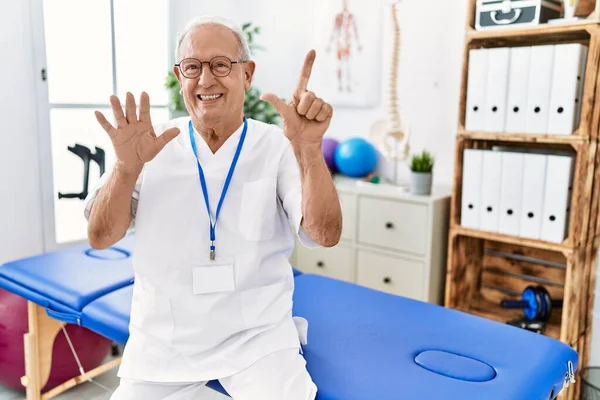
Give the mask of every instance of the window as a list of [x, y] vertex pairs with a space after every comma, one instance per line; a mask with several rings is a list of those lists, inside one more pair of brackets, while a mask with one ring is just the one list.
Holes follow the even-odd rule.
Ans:
[[[33, 0], [33, 9], [42, 14], [34, 17], [43, 21], [43, 30], [37, 36], [44, 45], [37, 44], [36, 59], [40, 68], [40, 92], [45, 102], [39, 112], [49, 114], [46, 118], [42, 115], [40, 127], [41, 146], [47, 145], [51, 149], [42, 149], [41, 165], [42, 177], [51, 180], [51, 184], [45, 183], [45, 191], [52, 190], [52, 202], [44, 206], [47, 250], [86, 239], [87, 223], [83, 215], [84, 178], [88, 175], [88, 191], [92, 190], [100, 178], [101, 155], [104, 151], [104, 166], [107, 173], [114, 162], [114, 153], [109, 137], [95, 120], [94, 111], [99, 110], [113, 123], [113, 118], [108, 97], [117, 94], [124, 107], [126, 91], [133, 92], [138, 104], [141, 92], [146, 91], [150, 95], [152, 122], [156, 124], [168, 120], [168, 92], [163, 86], [169, 69], [168, 16], [168, 0], [145, 1], [141, 0]], [[92, 157], [86, 172], [86, 158]], [[50, 156], [45, 159], [44, 152]]]

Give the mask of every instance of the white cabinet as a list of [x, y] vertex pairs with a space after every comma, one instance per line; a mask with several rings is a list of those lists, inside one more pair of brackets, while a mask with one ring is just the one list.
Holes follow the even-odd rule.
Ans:
[[377, 289], [386, 292], [416, 299], [421, 299], [425, 288], [425, 266], [422, 260], [413, 260], [394, 255], [389, 255], [371, 250], [363, 249], [358, 249], [357, 265], [357, 275], [356, 282], [361, 285]]
[[401, 202], [397, 200], [390, 200], [367, 196], [360, 196], [359, 201], [359, 219], [358, 242], [361, 244], [379, 246], [424, 256], [428, 242], [428, 205], [408, 202]]
[[343, 212], [343, 229], [340, 244], [331, 248], [307, 249], [298, 240], [292, 259], [293, 266], [303, 272], [319, 274], [351, 282], [385, 292], [415, 299], [439, 304], [443, 304], [450, 201], [450, 190], [434, 189], [431, 196], [415, 196], [398, 187], [383, 184], [375, 185], [344, 178], [337, 177], [336, 182]]
[[[301, 271], [308, 273], [312, 273], [319, 274], [342, 280], [350, 281], [354, 281], [354, 252], [352, 247], [341, 243], [336, 246], [331, 248], [320, 248], [309, 250], [305, 248], [301, 249], [297, 249], [296, 264], [302, 266]], [[303, 246], [298, 241], [295, 246]]]

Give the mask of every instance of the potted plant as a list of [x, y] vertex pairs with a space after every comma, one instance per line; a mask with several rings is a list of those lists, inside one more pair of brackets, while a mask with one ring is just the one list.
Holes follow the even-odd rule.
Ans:
[[410, 167], [411, 173], [411, 185], [410, 187], [411, 193], [419, 195], [427, 195], [431, 194], [432, 182], [432, 172], [435, 161], [433, 156], [427, 151], [424, 151], [420, 154], [412, 155]]
[[[252, 87], [246, 93], [244, 107], [244, 115], [249, 118], [271, 124], [279, 124], [280, 117], [274, 107], [260, 99], [261, 93], [256, 87]], [[180, 93], [180, 84], [172, 70], [168, 74], [165, 80], [165, 87], [169, 90], [170, 96], [169, 107], [172, 118], [188, 115], [182, 95]], [[249, 22], [242, 25], [242, 30], [246, 35], [250, 51], [252, 53], [257, 50], [263, 50], [263, 48], [255, 43], [254, 39], [260, 32], [260, 28], [251, 24], [253, 23]]]

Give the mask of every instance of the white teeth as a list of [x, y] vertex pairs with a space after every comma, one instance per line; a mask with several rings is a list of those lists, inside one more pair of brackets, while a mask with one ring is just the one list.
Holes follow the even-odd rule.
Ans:
[[215, 95], [199, 95], [200, 99], [203, 100], [214, 100], [222, 96], [222, 94], [217, 94]]

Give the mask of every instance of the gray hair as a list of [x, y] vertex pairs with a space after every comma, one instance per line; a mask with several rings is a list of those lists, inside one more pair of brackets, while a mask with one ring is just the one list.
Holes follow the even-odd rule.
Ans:
[[250, 52], [248, 43], [246, 37], [246, 35], [236, 23], [228, 19], [215, 16], [204, 16], [195, 18], [188, 22], [183, 31], [178, 33], [176, 42], [175, 55], [175, 60], [179, 61], [179, 54], [181, 43], [188, 33], [194, 29], [201, 26], [219, 26], [228, 29], [234, 33], [239, 45], [239, 53], [240, 61], [248, 61], [250, 58]]

